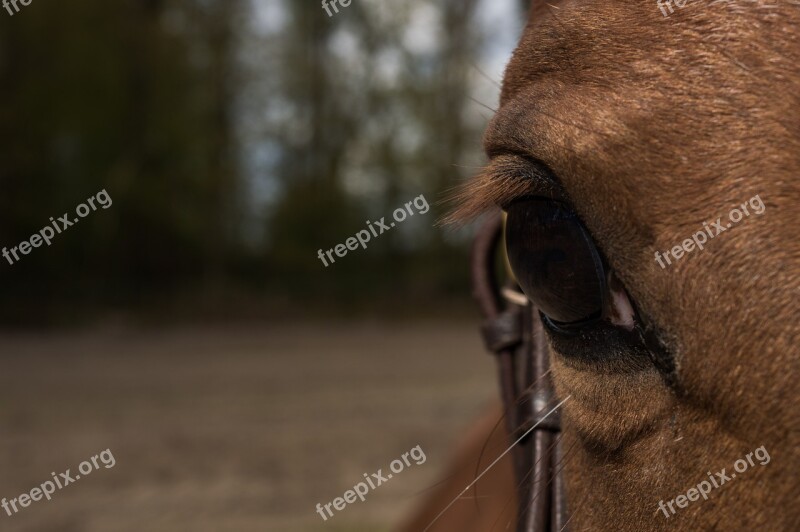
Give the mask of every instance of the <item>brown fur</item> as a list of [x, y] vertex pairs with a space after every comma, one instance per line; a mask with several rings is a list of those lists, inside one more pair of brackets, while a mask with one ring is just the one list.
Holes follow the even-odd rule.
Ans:
[[[576, 0], [537, 5], [506, 73], [500, 109], [485, 137], [490, 166], [466, 192], [466, 202], [455, 218], [473, 215], [493, 204], [538, 188], [508, 171], [509, 158], [520, 157], [542, 160], [559, 177], [571, 202], [640, 309], [655, 322], [676, 360], [681, 395], [668, 388], [655, 370], [611, 375], [575, 366], [554, 353], [553, 373], [559, 397], [573, 396], [564, 407], [566, 447], [575, 446], [565, 465], [573, 530], [800, 530], [800, 414], [798, 407], [800, 368], [800, 241], [798, 237], [800, 178], [800, 7], [792, 2], [757, 1], [715, 2], [692, 0], [665, 19], [653, 0]], [[663, 270], [654, 262], [654, 251], [670, 249], [695, 233], [704, 221], [715, 219], [759, 193], [767, 207], [763, 216], [750, 218]], [[730, 473], [734, 462], [763, 444], [771, 454], [769, 465], [756, 466], [668, 519], [658, 509], [658, 501], [673, 499], [723, 467]]]

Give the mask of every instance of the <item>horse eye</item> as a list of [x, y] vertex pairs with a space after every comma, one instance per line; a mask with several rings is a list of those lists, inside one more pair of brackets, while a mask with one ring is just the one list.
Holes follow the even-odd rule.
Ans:
[[592, 238], [575, 213], [561, 202], [543, 198], [526, 198], [513, 203], [507, 208], [506, 233], [506, 248], [511, 268], [522, 290], [528, 297], [553, 324], [567, 329], [580, 326], [599, 318], [602, 312], [606, 295], [606, 284], [603, 262]]

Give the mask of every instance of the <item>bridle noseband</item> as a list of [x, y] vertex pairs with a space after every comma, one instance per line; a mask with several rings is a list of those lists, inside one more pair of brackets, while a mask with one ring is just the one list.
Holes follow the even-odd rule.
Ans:
[[498, 213], [491, 216], [479, 230], [474, 242], [471, 256], [473, 293], [485, 318], [482, 333], [487, 348], [496, 355], [499, 368], [500, 386], [510, 443], [521, 439], [511, 450], [517, 487], [518, 503], [517, 532], [541, 532], [566, 530], [566, 504], [562, 475], [562, 449], [560, 431], [560, 413], [552, 410], [556, 405], [551, 377], [549, 371], [549, 353], [539, 312], [516, 288], [513, 282], [501, 289], [497, 280], [498, 249], [502, 243], [503, 219]]

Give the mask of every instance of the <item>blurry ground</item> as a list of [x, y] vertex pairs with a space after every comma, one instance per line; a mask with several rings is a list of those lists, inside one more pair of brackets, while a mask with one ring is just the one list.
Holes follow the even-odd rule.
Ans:
[[[210, 327], [162, 331], [107, 328], [90, 332], [0, 336], [0, 498], [14, 498], [50, 479], [50, 472], [61, 473], [109, 447], [117, 462], [113, 469], [103, 468], [55, 493], [53, 500], [36, 502], [10, 518], [0, 509], [0, 531], [126, 532], [371, 531], [388, 530], [421, 499], [418, 494], [436, 482], [449, 457], [448, 453], [469, 422], [482, 412], [496, 392], [493, 360], [483, 352], [474, 322], [448, 325], [380, 325], [376, 324]], [[388, 469], [390, 462], [418, 444], [428, 456], [425, 465], [411, 467], [325, 523], [315, 511], [316, 503], [329, 503], [362, 479], [362, 474]]]

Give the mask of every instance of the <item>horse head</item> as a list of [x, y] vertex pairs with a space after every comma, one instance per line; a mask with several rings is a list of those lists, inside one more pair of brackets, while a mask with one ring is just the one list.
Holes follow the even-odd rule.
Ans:
[[800, 9], [791, 2], [690, 0], [679, 4], [651, 1], [566, 0], [533, 4], [526, 29], [505, 74], [500, 107], [484, 135], [489, 164], [467, 187], [457, 217], [468, 217], [499, 205], [507, 214], [506, 238], [509, 258], [520, 287], [541, 310], [551, 350], [552, 379], [562, 406], [564, 465], [570, 524], [573, 530], [757, 529], [796, 530], [800, 525], [800, 510], [796, 504], [800, 461], [800, 386], [800, 240], [796, 237], [800, 196], [800, 44], [796, 38]]

